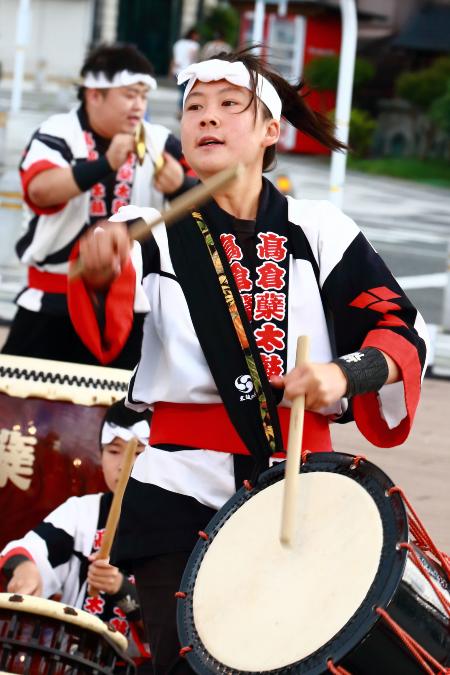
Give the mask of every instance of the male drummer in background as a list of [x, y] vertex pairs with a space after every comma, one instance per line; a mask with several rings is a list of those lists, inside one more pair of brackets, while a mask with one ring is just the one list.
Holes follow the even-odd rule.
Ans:
[[[109, 492], [71, 497], [52, 512], [42, 522], [20, 539], [8, 543], [0, 555], [0, 589], [3, 585], [5, 591], [49, 598], [56, 594], [61, 596], [61, 601], [93, 614], [112, 625], [127, 636], [129, 641], [128, 653], [140, 666], [139, 673], [150, 673], [149, 654], [138, 633], [142, 633], [139, 605], [135, 584], [107, 560], [98, 560], [97, 557], [113, 496], [119, 477], [127, 443], [132, 437], [138, 440], [137, 455], [141, 453], [148, 441], [150, 413], [137, 413], [126, 408], [121, 401], [108, 408], [101, 431], [102, 471]], [[88, 595], [88, 584], [100, 590], [100, 595], [96, 597]]]
[[[134, 46], [115, 44], [97, 48], [87, 58], [81, 70], [82, 83], [79, 89], [80, 106], [68, 113], [54, 115], [45, 121], [32, 136], [21, 161], [20, 171], [28, 220], [27, 232], [18, 240], [16, 251], [21, 261], [28, 266], [28, 285], [17, 297], [18, 309], [3, 353], [92, 364], [107, 364], [114, 367], [133, 368], [139, 359], [143, 318], [149, 306], [139, 284], [134, 303], [134, 321], [130, 332], [122, 334], [120, 349], [111, 350], [103, 343], [89, 342], [89, 317], [79, 317], [67, 297], [67, 261], [79, 237], [88, 228], [105, 220], [122, 206], [130, 203], [161, 208], [166, 197], [171, 198], [194, 180], [186, 176], [187, 168], [182, 156], [180, 142], [165, 127], [144, 121], [148, 96], [157, 87], [151, 63]], [[143, 126], [146, 152], [141, 166], [135, 153], [135, 131]], [[135, 274], [130, 267], [127, 283], [134, 295]], [[117, 286], [117, 298], [123, 297], [124, 286]]]

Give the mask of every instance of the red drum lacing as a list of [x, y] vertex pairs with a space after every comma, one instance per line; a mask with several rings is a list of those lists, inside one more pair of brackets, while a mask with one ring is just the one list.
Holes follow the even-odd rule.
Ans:
[[333, 659], [328, 659], [327, 664], [328, 670], [335, 675], [351, 675], [351, 673], [350, 673], [341, 666], [335, 666], [332, 660]]
[[[382, 608], [379, 607], [375, 610], [410, 651], [422, 667], [427, 674], [432, 675], [447, 675], [450, 673], [450, 669], [445, 667], [430, 655], [428, 651], [421, 646], [414, 638], [390, 617], [388, 613]], [[432, 666], [437, 670], [432, 670]]]
[[[412, 543], [422, 550], [428, 553], [435, 563], [439, 564], [449, 579], [450, 577], [450, 557], [438, 549], [401, 488], [394, 486], [387, 492], [388, 496], [396, 493], [400, 495], [406, 506], [408, 513], [408, 523], [412, 538]], [[411, 653], [428, 675], [450, 675], [450, 669], [440, 663], [388, 614], [384, 608], [377, 607], [375, 611], [387, 624], [390, 628]], [[407, 542], [399, 543], [398, 548], [407, 550], [410, 559], [421, 573], [427, 580], [441, 603], [446, 613], [450, 618], [450, 603], [433, 579], [412, 545]], [[335, 675], [352, 675], [341, 666], [335, 666], [331, 658], [327, 662], [328, 670]], [[363, 456], [354, 457], [352, 468], [356, 468], [361, 460], [365, 460]]]
[[411, 533], [417, 546], [424, 551], [429, 552], [442, 567], [449, 578], [450, 576], [450, 557], [438, 549], [432, 540], [409, 501], [400, 487], [394, 486], [388, 491], [388, 495], [396, 493], [400, 495], [407, 507], [408, 512], [408, 520]]

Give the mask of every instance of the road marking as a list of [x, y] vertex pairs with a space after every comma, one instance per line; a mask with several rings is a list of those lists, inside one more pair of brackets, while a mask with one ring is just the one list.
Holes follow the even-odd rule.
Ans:
[[441, 288], [446, 286], [448, 277], [447, 273], [436, 273], [434, 274], [428, 274], [412, 276], [397, 277], [397, 281], [404, 290], [434, 288]]

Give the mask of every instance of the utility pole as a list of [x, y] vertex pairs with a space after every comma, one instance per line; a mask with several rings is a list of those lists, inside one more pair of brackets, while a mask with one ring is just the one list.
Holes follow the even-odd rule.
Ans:
[[265, 9], [265, 0], [256, 0], [255, 2], [253, 22], [253, 29], [252, 40], [254, 44], [262, 45], [264, 37], [264, 31]]
[[[336, 137], [344, 143], [348, 144], [354, 72], [357, 42], [357, 14], [354, 0], [340, 0], [342, 28], [336, 108]], [[330, 182], [330, 192], [329, 199], [341, 209], [343, 202], [343, 192], [345, 181], [347, 151], [333, 151], [331, 159]]]
[[20, 0], [17, 13], [16, 26], [16, 41], [15, 50], [14, 75], [10, 108], [10, 112], [14, 114], [20, 112], [22, 101], [22, 94], [24, 73], [25, 65], [26, 47], [28, 41], [30, 25], [30, 0]]
[[118, 4], [118, 0], [103, 0], [101, 8], [101, 17], [100, 34], [102, 42], [111, 43], [115, 42], [117, 35]]

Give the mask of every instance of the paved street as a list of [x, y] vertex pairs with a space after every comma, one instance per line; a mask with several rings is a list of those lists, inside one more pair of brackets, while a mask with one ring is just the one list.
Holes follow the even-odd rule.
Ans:
[[[447, 245], [450, 238], [450, 191], [432, 188], [400, 180], [367, 176], [349, 171], [345, 193], [344, 210], [355, 219], [384, 258], [396, 276], [400, 277], [411, 298], [419, 307], [428, 323], [441, 324], [443, 286], [447, 263]], [[375, 448], [366, 442], [352, 425], [336, 426], [333, 431], [335, 448], [345, 452], [359, 452], [375, 463], [403, 488], [439, 545], [450, 553], [450, 501], [449, 497], [450, 471], [450, 380], [426, 379], [424, 385], [423, 397], [413, 432], [404, 446], [387, 450]], [[280, 156], [275, 174], [287, 172], [292, 180], [296, 197], [328, 199], [328, 162], [302, 156]], [[49, 111], [38, 108], [35, 100], [30, 97], [35, 109], [14, 122], [9, 144], [8, 164], [10, 180], [15, 181], [13, 168], [17, 163], [18, 156], [32, 129]], [[164, 124], [177, 132], [176, 105], [176, 89], [162, 88], [154, 96], [151, 105], [152, 121]], [[3, 227], [0, 231], [0, 254], [5, 256], [5, 247], [11, 247], [11, 235]], [[0, 332], [0, 344], [6, 333], [3, 328]], [[6, 257], [12, 259], [12, 251]]]
[[[424, 316], [427, 323], [441, 324], [443, 287], [447, 268], [447, 247], [450, 242], [450, 191], [421, 185], [398, 179], [366, 175], [349, 170], [344, 195], [344, 211], [354, 219], [374, 245]], [[329, 167], [328, 160], [289, 155], [280, 158], [276, 173], [286, 172], [291, 178], [297, 197], [319, 199], [328, 198]]]

